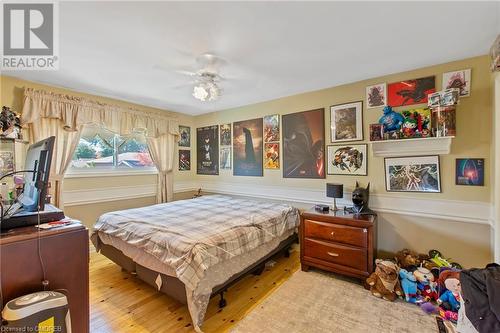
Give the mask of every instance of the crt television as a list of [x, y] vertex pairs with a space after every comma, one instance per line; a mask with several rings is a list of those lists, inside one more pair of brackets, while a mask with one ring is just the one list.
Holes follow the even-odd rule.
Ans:
[[24, 188], [22, 193], [18, 198], [19, 203], [26, 212], [33, 212], [39, 210], [44, 211], [46, 198], [52, 157], [55, 139], [56, 137], [52, 136], [29, 146], [26, 156], [25, 167], [24, 169], [32, 172], [25, 172], [24, 178], [25, 180]]

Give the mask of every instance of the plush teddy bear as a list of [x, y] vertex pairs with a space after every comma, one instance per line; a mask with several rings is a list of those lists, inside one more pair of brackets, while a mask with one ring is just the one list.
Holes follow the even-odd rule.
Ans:
[[406, 269], [411, 268], [413, 265], [414, 269], [421, 264], [423, 255], [421, 255], [411, 250], [407, 249], [404, 249], [398, 252], [397, 251], [395, 258], [396, 262], [399, 266], [400, 267]]
[[403, 294], [398, 277], [398, 266], [394, 262], [386, 260], [377, 259], [375, 272], [370, 275], [366, 280], [366, 283], [370, 286], [370, 290], [373, 295], [377, 297], [382, 298], [386, 300], [393, 301], [399, 296]]
[[405, 299], [407, 302], [412, 303], [416, 303], [417, 301], [417, 281], [414, 275], [415, 274], [404, 269], [400, 269], [399, 274], [399, 275], [401, 279], [401, 285], [404, 293]]

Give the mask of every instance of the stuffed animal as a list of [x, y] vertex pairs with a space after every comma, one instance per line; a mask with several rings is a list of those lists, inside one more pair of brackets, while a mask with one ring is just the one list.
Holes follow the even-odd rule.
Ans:
[[413, 270], [418, 266], [421, 264], [421, 255], [411, 250], [407, 249], [404, 249], [396, 253], [395, 259], [398, 265], [402, 268], [407, 269], [413, 266], [414, 266]]
[[417, 281], [413, 273], [408, 271], [404, 269], [400, 269], [399, 274], [401, 281], [401, 285], [405, 296], [405, 300], [410, 303], [416, 303], [417, 301]]
[[401, 114], [394, 111], [393, 110], [391, 106], [385, 106], [383, 110], [383, 116], [379, 119], [379, 123], [383, 125], [384, 133], [395, 131], [399, 131], [400, 130], [404, 120], [404, 118]]
[[441, 272], [439, 279], [439, 283], [443, 285], [447, 289], [441, 295], [437, 301], [441, 308], [445, 310], [456, 312], [460, 309], [460, 294], [461, 290], [460, 285], [460, 275], [459, 271], [449, 270]]
[[370, 290], [373, 295], [377, 297], [382, 298], [389, 301], [394, 301], [398, 296], [402, 296], [403, 293], [399, 282], [398, 275], [398, 266], [394, 262], [386, 260], [377, 259], [375, 272], [370, 275], [366, 280], [366, 283], [370, 286]]
[[426, 268], [421, 266], [417, 268], [414, 272], [415, 277], [417, 281], [417, 285], [418, 289], [420, 292], [424, 291], [425, 287], [428, 286], [432, 289], [436, 291], [436, 284], [434, 281], [434, 276], [431, 272], [431, 271]]

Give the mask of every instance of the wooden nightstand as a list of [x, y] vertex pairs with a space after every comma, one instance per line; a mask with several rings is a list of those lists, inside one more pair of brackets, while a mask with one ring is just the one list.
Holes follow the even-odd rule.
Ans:
[[312, 266], [333, 272], [363, 279], [367, 278], [374, 271], [374, 260], [376, 253], [376, 223], [377, 217], [373, 215], [358, 215], [346, 214], [341, 210], [336, 212], [322, 213], [311, 209], [301, 214], [300, 235], [300, 254], [302, 271], [306, 271]]

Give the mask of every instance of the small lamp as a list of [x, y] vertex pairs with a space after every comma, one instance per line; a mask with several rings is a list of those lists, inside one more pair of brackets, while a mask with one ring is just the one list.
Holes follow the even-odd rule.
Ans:
[[336, 199], [339, 198], [343, 198], [343, 184], [326, 183], [326, 196], [329, 197], [334, 198], [334, 204], [333, 211], [337, 211], [338, 209], [336, 203]]

